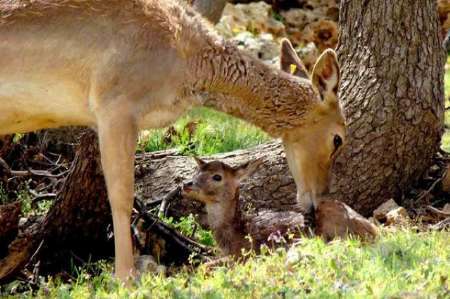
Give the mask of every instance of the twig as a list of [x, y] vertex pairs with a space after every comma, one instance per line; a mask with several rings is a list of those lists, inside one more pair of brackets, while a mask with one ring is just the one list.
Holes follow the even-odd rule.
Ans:
[[445, 212], [433, 207], [434, 206], [429, 205], [425, 208], [429, 211], [437, 215], [445, 218], [446, 217], [450, 217], [450, 213]]
[[[153, 222], [151, 226], [157, 225], [159, 230], [167, 234], [172, 236], [174, 241], [179, 245], [184, 248], [190, 251], [193, 251], [200, 254], [205, 255], [209, 255], [209, 251], [208, 247], [198, 243], [191, 239], [184, 236], [174, 229], [169, 226], [158, 218], [150, 213], [146, 213], [140, 216], [150, 222]], [[190, 248], [188, 245], [192, 246], [194, 248]]]
[[27, 170], [10, 170], [10, 175], [17, 177], [32, 176], [30, 175], [38, 176], [54, 178], [60, 178], [65, 176], [69, 171], [65, 171], [55, 175], [50, 173], [50, 172], [43, 170], [37, 170], [29, 169]]
[[448, 227], [450, 227], [450, 217], [449, 217], [445, 219], [432, 226], [433, 229], [436, 230], [440, 230], [444, 229]]
[[60, 178], [64, 176], [69, 172], [67, 171], [65, 171], [55, 175], [48, 172], [49, 171], [45, 171], [29, 169], [29, 171], [32, 175], [48, 177], [55, 178]]
[[29, 264], [33, 262], [33, 261], [39, 253], [41, 249], [43, 244], [44, 244], [44, 239], [42, 239], [37, 248], [32, 255], [28, 261], [24, 268], [26, 268], [30, 265]]
[[444, 173], [440, 178], [436, 179], [430, 187], [426, 190], [422, 192], [421, 193], [415, 200], [415, 202], [419, 202], [421, 200], [432, 191], [439, 182], [441, 182], [446, 173], [445, 171]]
[[168, 193], [162, 200], [160, 208], [157, 216], [161, 218], [166, 215], [167, 209], [170, 202], [171, 201], [179, 194], [180, 194], [181, 188], [182, 187], [178, 186], [177, 187]]

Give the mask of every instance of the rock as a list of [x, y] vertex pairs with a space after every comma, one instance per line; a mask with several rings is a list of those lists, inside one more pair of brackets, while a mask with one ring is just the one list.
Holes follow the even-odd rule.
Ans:
[[301, 256], [298, 249], [294, 246], [290, 247], [292, 248], [289, 248], [288, 252], [287, 252], [285, 264], [288, 269], [292, 269], [293, 266], [297, 264], [298, 264], [301, 259]]
[[309, 9], [292, 9], [287, 11], [281, 12], [285, 24], [287, 36], [294, 45], [303, 45], [313, 41], [321, 52], [327, 48], [335, 48], [337, 44], [338, 34], [338, 29], [337, 18], [338, 10], [335, 4], [329, 7], [325, 6], [308, 6]]
[[305, 47], [300, 48], [296, 51], [299, 56], [307, 69], [311, 74], [312, 71], [316, 61], [320, 54], [319, 51], [316, 46], [313, 42], [309, 42]]
[[315, 256], [311, 254], [303, 252], [302, 251], [299, 247], [294, 244], [288, 250], [286, 255], [285, 264], [286, 268], [290, 271], [292, 271], [296, 265], [300, 264], [301, 263], [309, 263], [316, 258], [315, 257]]
[[409, 223], [410, 219], [410, 218], [405, 208], [401, 207], [396, 208], [390, 211], [386, 214], [386, 225], [400, 225]]
[[285, 27], [283, 23], [274, 18], [272, 8], [269, 4], [262, 2], [256, 2], [258, 3], [240, 4], [235, 5], [227, 4], [223, 12], [222, 17], [218, 24], [216, 26], [217, 31], [225, 37], [231, 37], [243, 31], [248, 31], [255, 34], [264, 33], [270, 33], [277, 37], [285, 36]]
[[253, 56], [260, 59], [264, 61], [268, 61], [273, 59], [279, 56], [280, 51], [280, 47], [279, 43], [274, 40], [272, 34], [266, 33], [261, 34], [256, 36], [251, 33], [247, 31], [245, 31], [238, 34], [234, 37], [231, 40], [237, 44], [238, 48], [246, 50]]
[[138, 275], [141, 275], [148, 272], [158, 274], [165, 274], [166, 272], [166, 267], [162, 265], [159, 265], [151, 255], [143, 255], [135, 257], [135, 264]]
[[383, 222], [386, 220], [386, 216], [389, 212], [398, 208], [399, 208], [398, 204], [392, 199], [390, 199], [378, 207], [373, 213], [373, 217], [377, 220], [381, 222]]
[[449, 203], [445, 204], [446, 205], [442, 208], [442, 212], [446, 213], [450, 213], [450, 203]]
[[306, 42], [312, 42], [316, 45], [320, 52], [322, 52], [328, 48], [335, 48], [337, 44], [338, 40], [338, 27], [337, 23], [332, 21], [328, 20], [321, 19], [308, 25], [304, 31], [304, 37], [303, 37]]
[[19, 228], [23, 228], [28, 221], [28, 218], [24, 217], [20, 217], [19, 219], [18, 226]]
[[287, 35], [291, 42], [295, 45], [306, 44], [304, 37], [304, 31], [308, 24], [312, 23], [319, 20], [319, 16], [311, 11], [307, 11], [300, 9], [293, 9], [280, 13], [284, 19], [286, 30]]

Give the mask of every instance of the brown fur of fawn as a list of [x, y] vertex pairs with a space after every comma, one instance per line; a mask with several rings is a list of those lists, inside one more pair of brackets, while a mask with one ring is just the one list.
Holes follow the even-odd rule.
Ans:
[[255, 172], [261, 161], [256, 160], [235, 168], [219, 161], [206, 162], [197, 158], [198, 169], [191, 182], [183, 186], [183, 196], [188, 199], [200, 201], [206, 205], [208, 224], [213, 232], [216, 242], [224, 255], [241, 256], [242, 249], [253, 249], [258, 251], [262, 244], [272, 245], [276, 242], [270, 239], [286, 237], [287, 231], [298, 236], [304, 228], [304, 218], [302, 214], [293, 212], [279, 212], [263, 211], [254, 216], [246, 216], [241, 213], [239, 201], [240, 182]]
[[[305, 208], [310, 208], [316, 197], [327, 191], [329, 167], [336, 151], [336, 137], [340, 144], [345, 137], [345, 125], [336, 96], [340, 70], [333, 50], [326, 50], [319, 59], [310, 79], [288, 41], [284, 41], [282, 47], [282, 72], [262, 63], [220, 38], [195, 11], [172, 0], [108, 0], [0, 0], [0, 134], [31, 131], [39, 129], [72, 125], [82, 125], [96, 128], [99, 136], [102, 164], [107, 186], [114, 226], [116, 263], [115, 268], [116, 276], [124, 280], [134, 272], [130, 227], [130, 219], [134, 190], [134, 156], [138, 130], [144, 128], [159, 128], [168, 125], [194, 106], [206, 105], [241, 118], [260, 127], [274, 137], [281, 138], [285, 147], [288, 162], [298, 187], [298, 198], [302, 200]], [[294, 75], [289, 71], [293, 65], [295, 70]]]
[[317, 206], [315, 210], [315, 231], [316, 235], [321, 236], [324, 240], [329, 241], [336, 238], [344, 238], [350, 235], [351, 236], [359, 238], [363, 240], [374, 240], [378, 235], [378, 230], [376, 226], [344, 203], [336, 200], [322, 200]]

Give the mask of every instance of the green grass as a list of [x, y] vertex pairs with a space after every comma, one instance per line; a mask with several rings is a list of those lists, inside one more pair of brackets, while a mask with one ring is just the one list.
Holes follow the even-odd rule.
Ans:
[[245, 263], [241, 263], [229, 268], [225, 267], [209, 270], [202, 266], [196, 269], [185, 268], [173, 276], [167, 277], [160, 275], [146, 274], [133, 288], [125, 289], [110, 277], [111, 266], [106, 265], [102, 274], [94, 278], [82, 272], [72, 284], [65, 284], [54, 280], [43, 283], [37, 293], [23, 293], [16, 297], [29, 298], [35, 296], [39, 298], [300, 298], [304, 297], [319, 298], [407, 298], [449, 298], [450, 268], [450, 232], [431, 232], [417, 233], [410, 230], [402, 230], [393, 233], [384, 232], [379, 240], [373, 244], [362, 244], [357, 240], [336, 241], [328, 245], [317, 239], [304, 239], [289, 256], [290, 263], [287, 263], [287, 252], [283, 249], [252, 257]]
[[[205, 108], [196, 108], [191, 111], [185, 116], [179, 119], [173, 126], [178, 134], [172, 141], [168, 143], [164, 141], [164, 136], [167, 129], [150, 130], [143, 133], [148, 137], [140, 138], [138, 150], [148, 152], [172, 148], [176, 148], [182, 153], [188, 154], [207, 155], [232, 151], [238, 149], [248, 148], [262, 143], [269, 140], [269, 137], [261, 130], [243, 121], [220, 112]], [[193, 135], [190, 137], [186, 129], [186, 125], [191, 122], [197, 122], [197, 127]]]

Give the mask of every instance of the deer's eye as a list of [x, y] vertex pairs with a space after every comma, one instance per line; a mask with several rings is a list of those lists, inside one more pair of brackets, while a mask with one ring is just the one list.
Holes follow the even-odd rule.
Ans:
[[339, 148], [342, 144], [343, 142], [342, 143], [342, 139], [339, 135], [335, 135], [333, 141], [335, 149], [335, 150]]
[[212, 177], [214, 181], [221, 181], [222, 180], [222, 176], [218, 175], [215, 175]]

